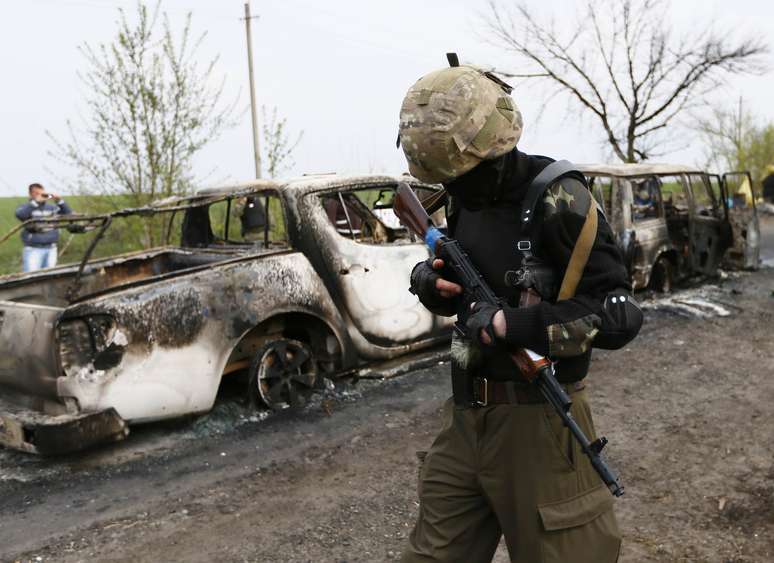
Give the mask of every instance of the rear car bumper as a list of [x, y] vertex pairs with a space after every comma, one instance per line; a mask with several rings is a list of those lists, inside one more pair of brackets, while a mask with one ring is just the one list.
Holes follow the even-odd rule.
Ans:
[[0, 445], [19, 450], [44, 455], [58, 455], [85, 449], [98, 444], [123, 440], [129, 432], [127, 424], [113, 408], [96, 412], [72, 414], [47, 415], [34, 410], [14, 406], [0, 399]]

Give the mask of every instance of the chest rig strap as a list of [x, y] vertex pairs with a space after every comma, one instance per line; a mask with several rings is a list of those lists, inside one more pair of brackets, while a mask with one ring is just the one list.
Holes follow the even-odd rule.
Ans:
[[[586, 265], [597, 234], [597, 205], [590, 193], [590, 205], [582, 228], [574, 247], [563, 277], [557, 300], [569, 299], [574, 296]], [[562, 160], [553, 162], [544, 168], [535, 178], [530, 185], [524, 198], [520, 217], [524, 236], [528, 238], [533, 226], [533, 221], [538, 203], [541, 201], [546, 190], [562, 177], [572, 177], [587, 185], [584, 175], [570, 161]], [[519, 241], [519, 245], [527, 245], [532, 246], [528, 239]]]
[[562, 160], [553, 162], [547, 166], [534, 178], [529, 187], [523, 201], [520, 217], [524, 234], [529, 232], [533, 225], [533, 221], [538, 202], [541, 201], [546, 190], [550, 187], [559, 179], [564, 176], [571, 176], [586, 184], [585, 178], [581, 172], [577, 170], [574, 164], [566, 160]]

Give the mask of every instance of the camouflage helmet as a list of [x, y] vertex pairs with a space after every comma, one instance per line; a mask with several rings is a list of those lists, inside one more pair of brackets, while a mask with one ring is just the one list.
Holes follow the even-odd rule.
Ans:
[[482, 161], [495, 158], [513, 149], [520, 138], [523, 126], [522, 116], [510, 96], [511, 88], [490, 73], [472, 66], [462, 65], [435, 71], [419, 79], [408, 91], [403, 101], [400, 113], [399, 140], [407, 160], [410, 172], [414, 177], [429, 183], [448, 182], [469, 171]]

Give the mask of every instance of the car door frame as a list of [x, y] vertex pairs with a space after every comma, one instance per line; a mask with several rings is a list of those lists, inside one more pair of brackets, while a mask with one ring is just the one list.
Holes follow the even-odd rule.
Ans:
[[695, 273], [710, 275], [716, 275], [727, 246], [728, 236], [726, 218], [713, 215], [703, 215], [699, 213], [697, 196], [692, 178], [700, 179], [701, 187], [713, 202], [713, 214], [717, 207], [707, 174], [700, 172], [687, 172], [682, 174], [688, 187], [689, 199], [689, 262], [691, 270]]
[[[725, 172], [721, 175], [714, 175], [719, 178], [725, 206], [727, 221], [729, 225], [731, 240], [725, 258], [726, 263], [732, 267], [747, 269], [757, 269], [760, 262], [760, 225], [755, 202], [758, 197], [755, 191], [755, 186], [750, 172], [737, 170]], [[740, 175], [746, 177], [749, 184], [753, 202], [751, 206], [737, 209], [736, 206], [729, 206], [728, 178], [733, 175]]]
[[[662, 255], [672, 250], [673, 246], [669, 235], [664, 206], [661, 177], [657, 174], [648, 174], [642, 176], [618, 178], [618, 190], [624, 190], [625, 195], [619, 199], [622, 207], [621, 211], [626, 228], [630, 232], [634, 247], [630, 273], [636, 288], [644, 288], [649, 284], [654, 265]], [[647, 179], [652, 177], [658, 179], [658, 188], [655, 192], [658, 198], [657, 205], [658, 216], [644, 219], [636, 219], [634, 211], [634, 197], [633, 182]]]
[[[365, 329], [361, 318], [351, 309], [352, 293], [345, 288], [344, 277], [372, 276], [380, 269], [369, 264], [351, 261], [345, 251], [366, 246], [381, 248], [386, 245], [359, 242], [342, 233], [332, 224], [322, 203], [322, 198], [329, 195], [361, 190], [396, 189], [399, 180], [383, 180], [349, 186], [339, 185], [327, 189], [311, 191], [300, 197], [297, 206], [305, 210], [306, 216], [314, 221], [315, 226], [306, 232], [314, 237], [303, 242], [304, 252], [314, 257], [313, 263], [320, 273], [351, 328], [356, 330], [357, 334], [350, 333], [361, 354], [369, 353], [365, 347], [366, 341], [370, 348], [397, 352], [403, 349], [423, 347], [431, 342], [445, 340], [450, 333], [452, 323], [448, 318], [440, 317], [429, 312], [416, 300], [417, 315], [424, 317], [430, 327], [426, 333], [412, 337], [397, 339]], [[393, 246], [411, 256], [413, 265], [429, 256], [429, 252], [421, 241], [408, 240]], [[400, 286], [396, 286], [395, 291], [405, 291], [408, 296], [409, 272], [406, 272], [405, 280], [401, 278]], [[428, 188], [425, 184], [412, 184], [412, 188]]]

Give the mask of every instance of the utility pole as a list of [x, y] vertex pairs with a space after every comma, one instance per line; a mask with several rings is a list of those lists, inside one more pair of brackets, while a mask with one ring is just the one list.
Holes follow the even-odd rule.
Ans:
[[252, 124], [255, 166], [255, 175], [256, 179], [261, 179], [261, 161], [259, 145], [259, 134], [258, 129], [256, 100], [254, 83], [252, 49], [251, 28], [251, 19], [253, 19], [251, 15], [249, 2], [244, 4], [245, 16], [247, 46], [247, 50], [249, 73], [249, 80], [251, 104]]

